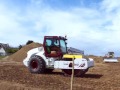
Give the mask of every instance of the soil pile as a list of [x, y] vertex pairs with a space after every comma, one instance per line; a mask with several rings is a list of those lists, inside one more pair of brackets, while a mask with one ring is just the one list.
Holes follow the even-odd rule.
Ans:
[[25, 46], [18, 51], [14, 54], [8, 57], [10, 58], [7, 59], [12, 60], [18, 62], [22, 62], [25, 57], [27, 56], [27, 52], [31, 49], [42, 46], [42, 44], [38, 43], [32, 43], [30, 44]]
[[120, 57], [118, 57], [118, 61], [120, 62]]
[[89, 55], [89, 58], [92, 58], [95, 62], [96, 63], [102, 63], [103, 61], [103, 57], [99, 56]]

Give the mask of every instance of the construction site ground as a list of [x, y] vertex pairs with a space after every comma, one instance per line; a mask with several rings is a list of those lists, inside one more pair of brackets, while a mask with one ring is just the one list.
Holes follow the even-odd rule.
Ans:
[[[27, 68], [23, 65], [22, 60], [22, 59], [18, 61], [17, 60], [14, 56], [8, 56], [0, 60], [0, 90], [70, 90], [70, 81], [71, 77], [65, 77], [61, 71], [62, 70], [54, 70], [53, 73], [47, 74], [31, 74]], [[73, 90], [120, 90], [120, 62], [116, 63], [104, 63], [101, 57], [97, 57], [92, 56], [95, 61], [95, 67], [89, 69], [89, 71], [82, 77], [74, 77], [73, 88]], [[17, 54], [14, 55], [18, 58]], [[25, 51], [24, 48], [21, 50]], [[18, 53], [21, 51], [17, 52]]]

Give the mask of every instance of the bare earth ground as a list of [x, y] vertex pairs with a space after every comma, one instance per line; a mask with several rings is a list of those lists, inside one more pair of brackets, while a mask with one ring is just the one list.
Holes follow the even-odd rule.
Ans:
[[[27, 56], [27, 51], [33, 48], [41, 46], [43, 44], [33, 43], [32, 44], [24, 46], [24, 47], [14, 54], [8, 57], [6, 57], [2, 60], [0, 60], [0, 90], [70, 90], [70, 77], [65, 77], [61, 71], [59, 70], [57, 70], [50, 74], [31, 74], [28, 70], [22, 63], [23, 59]], [[120, 60], [119, 58], [119, 63], [103, 63], [102, 57], [99, 57], [91, 55], [90, 57], [94, 59], [95, 61], [95, 67], [89, 69], [89, 71], [82, 77], [75, 77], [74, 79], [73, 90], [120, 90]]]
[[[70, 90], [70, 77], [65, 77], [60, 70], [58, 71], [57, 69], [57, 73], [55, 70], [53, 73], [49, 74], [31, 74], [25, 66], [23, 66], [22, 62], [16, 62], [13, 60], [9, 60], [8, 56], [6, 59], [0, 60], [0, 90]], [[95, 67], [89, 69], [85, 76], [81, 77], [75, 77], [74, 79], [73, 90], [120, 90], [120, 62], [118, 63], [104, 63], [101, 61], [95, 63]]]

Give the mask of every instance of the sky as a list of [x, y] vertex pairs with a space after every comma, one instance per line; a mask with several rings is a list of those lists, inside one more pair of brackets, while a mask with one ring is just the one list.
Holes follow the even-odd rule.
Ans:
[[85, 54], [94, 55], [104, 55], [109, 51], [114, 51], [117, 56], [120, 56], [120, 5], [120, 1], [118, 0], [0, 0], [0, 43], [7, 43], [11, 45], [12, 46], [18, 46], [21, 44], [25, 44], [28, 40], [32, 40], [36, 42], [43, 43], [43, 40], [44, 36], [57, 36], [63, 36], [67, 35], [68, 43], [68, 47], [73, 47], [82, 50], [84, 50]]

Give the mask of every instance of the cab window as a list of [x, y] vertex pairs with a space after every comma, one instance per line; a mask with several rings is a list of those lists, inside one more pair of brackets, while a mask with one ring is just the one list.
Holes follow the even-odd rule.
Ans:
[[57, 46], [59, 45], [59, 40], [54, 40], [54, 45]]
[[46, 46], [51, 46], [52, 42], [50, 39], [47, 39], [46, 42]]

